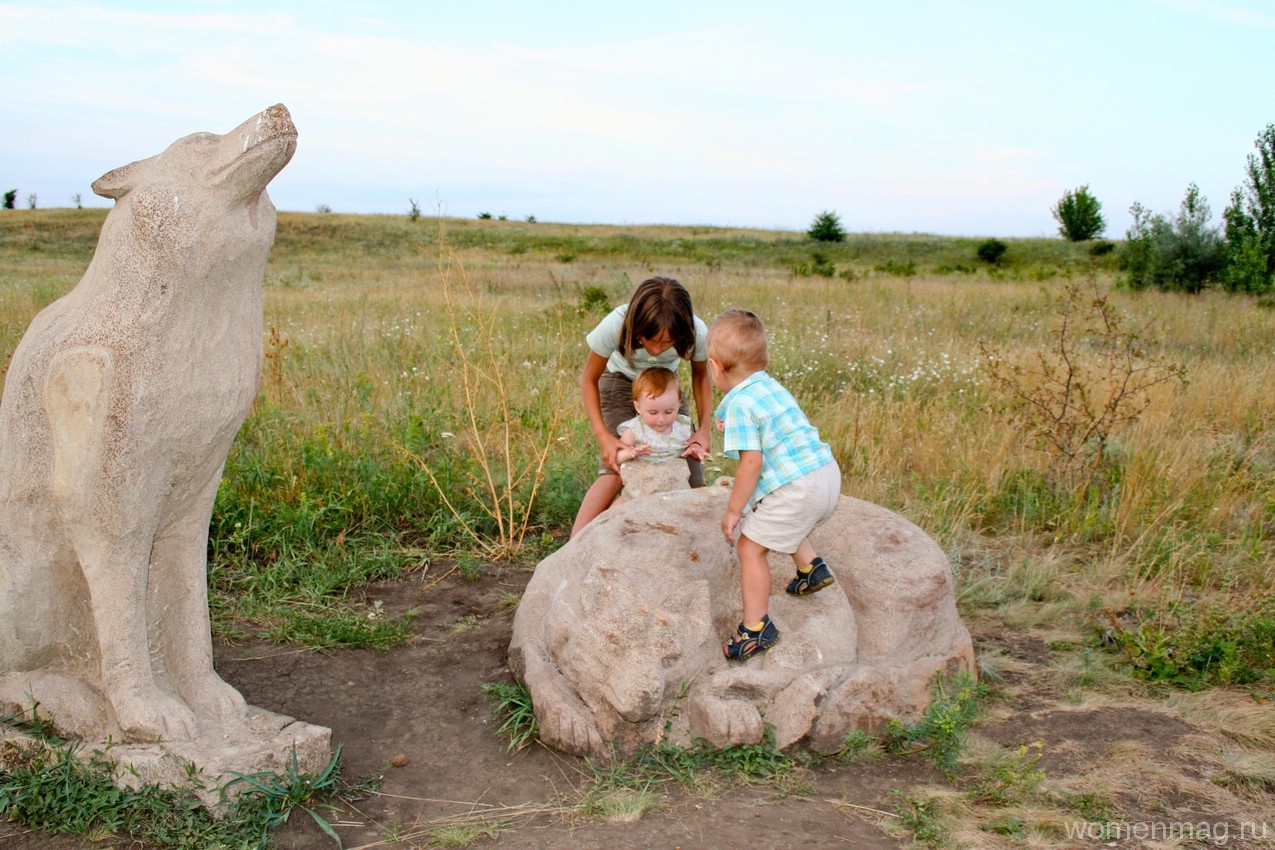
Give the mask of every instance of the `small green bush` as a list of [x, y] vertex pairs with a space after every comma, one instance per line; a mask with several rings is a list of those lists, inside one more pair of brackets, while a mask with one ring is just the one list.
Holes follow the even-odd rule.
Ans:
[[824, 211], [816, 216], [807, 232], [808, 238], [824, 242], [844, 242], [847, 235], [837, 214], [831, 211]]
[[980, 243], [977, 249], [977, 255], [979, 259], [991, 265], [995, 266], [999, 265], [1002, 258], [1008, 250], [1008, 246], [1001, 240], [994, 238], [990, 238]]
[[979, 712], [978, 699], [986, 694], [986, 688], [966, 672], [949, 679], [937, 679], [933, 687], [931, 703], [921, 721], [913, 726], [908, 726], [897, 720], [888, 723], [886, 729], [886, 747], [890, 752], [926, 751], [943, 774], [950, 779], [955, 776], [960, 756], [965, 746], [967, 730]]
[[910, 260], [906, 261], [889, 260], [883, 263], [879, 264], [874, 268], [878, 271], [900, 277], [914, 277], [917, 273], [917, 267], [915, 262]]
[[611, 311], [610, 299], [606, 290], [599, 286], [588, 286], [581, 292], [578, 310], [581, 315], [587, 315], [600, 313], [605, 314]]
[[819, 252], [812, 252], [810, 262], [800, 262], [793, 266], [792, 271], [795, 276], [804, 277], [814, 276], [831, 277], [836, 276], [836, 266], [823, 254]]
[[1207, 201], [1200, 195], [1198, 187], [1193, 182], [1188, 188], [1177, 215], [1173, 220], [1162, 214], [1153, 214], [1136, 202], [1130, 208], [1134, 223], [1127, 232], [1124, 262], [1128, 275], [1128, 283], [1134, 289], [1154, 288], [1158, 290], [1197, 293], [1219, 281], [1223, 273], [1226, 260], [1226, 246], [1216, 228], [1210, 225], [1211, 211]]

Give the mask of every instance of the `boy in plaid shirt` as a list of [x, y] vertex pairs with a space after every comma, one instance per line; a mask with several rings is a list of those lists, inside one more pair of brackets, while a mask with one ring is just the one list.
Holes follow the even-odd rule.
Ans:
[[718, 428], [724, 432], [724, 454], [739, 460], [733, 487], [721, 525], [728, 542], [736, 546], [742, 569], [743, 622], [722, 649], [729, 660], [744, 660], [778, 642], [779, 633], [767, 614], [771, 580], [767, 557], [770, 549], [792, 555], [798, 574], [787, 586], [787, 593], [802, 596], [817, 592], [835, 581], [830, 569], [816, 553], [807, 535], [833, 513], [840, 494], [841, 474], [831, 452], [788, 391], [764, 371], [770, 359], [764, 325], [754, 313], [736, 308], [721, 313], [708, 332], [707, 345], [710, 372], [715, 386], [726, 395], [715, 411]]

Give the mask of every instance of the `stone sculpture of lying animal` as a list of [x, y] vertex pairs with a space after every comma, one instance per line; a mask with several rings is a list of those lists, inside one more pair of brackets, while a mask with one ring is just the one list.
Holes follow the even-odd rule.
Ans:
[[193, 739], [205, 723], [234, 724], [245, 711], [244, 699], [213, 670], [206, 583], [207, 534], [214, 499], [228, 450], [255, 397], [262, 357], [264, 268], [275, 234], [276, 212], [264, 189], [296, 151], [296, 128], [282, 104], [264, 110], [227, 134], [197, 133], [174, 142], [165, 152], [111, 171], [92, 184], [94, 192], [117, 202], [106, 218], [93, 259], [78, 286], [37, 315], [11, 358], [0, 408], [0, 713], [37, 702], [61, 731], [95, 740], [153, 741]]
[[645, 494], [606, 511], [537, 566], [515, 614], [509, 653], [510, 667], [531, 694], [542, 743], [595, 759], [627, 754], [665, 740], [685, 746], [700, 740], [719, 747], [763, 742], [769, 729], [776, 746], [835, 753], [853, 729], [877, 731], [890, 721], [917, 722], [930, 704], [933, 680], [975, 672], [972, 641], [956, 610], [953, 580], [947, 556], [932, 538], [903, 517], [876, 505], [843, 495], [834, 515], [810, 538], [836, 574], [836, 584], [813, 596], [797, 598], [784, 592], [793, 570], [790, 557], [772, 553], [770, 610], [784, 636], [774, 648], [740, 665], [725, 661], [720, 644], [740, 620], [740, 574], [737, 555], [722, 537], [720, 522], [730, 489], [713, 486]]

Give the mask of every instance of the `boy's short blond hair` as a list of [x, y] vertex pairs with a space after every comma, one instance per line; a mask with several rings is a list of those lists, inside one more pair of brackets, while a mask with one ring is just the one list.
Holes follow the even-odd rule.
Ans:
[[707, 338], [707, 355], [719, 364], [724, 371], [729, 372], [739, 368], [752, 372], [765, 370], [770, 360], [767, 338], [764, 325], [759, 317], [750, 311], [739, 308], [731, 308], [720, 314], [710, 327]]
[[635, 402], [645, 397], [657, 398], [665, 394], [671, 385], [677, 388], [679, 402], [683, 397], [681, 387], [676, 373], [669, 369], [661, 367], [651, 367], [641, 371], [634, 380], [632, 386], [632, 397]]

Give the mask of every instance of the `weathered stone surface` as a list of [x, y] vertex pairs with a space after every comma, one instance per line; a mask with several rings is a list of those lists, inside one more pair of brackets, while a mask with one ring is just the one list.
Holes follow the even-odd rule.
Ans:
[[621, 471], [624, 486], [621, 494], [614, 504], [621, 504], [645, 495], [682, 489], [690, 489], [689, 478], [689, 468], [684, 461], [677, 459], [656, 463], [639, 459], [622, 464]]
[[852, 729], [876, 730], [889, 719], [917, 720], [928, 706], [933, 678], [975, 669], [971, 640], [956, 611], [947, 557], [930, 537], [904, 518], [879, 506], [844, 496], [834, 516], [814, 533], [813, 542], [835, 572], [838, 583], [813, 596], [797, 598], [783, 592], [793, 570], [790, 557], [771, 554], [772, 586], [770, 613], [782, 634], [779, 644], [742, 664], [725, 661], [720, 646], [741, 618], [737, 557], [721, 535], [719, 521], [729, 492], [723, 486], [654, 493], [611, 508], [537, 567], [516, 613], [510, 650], [511, 668], [530, 690], [543, 741], [565, 751], [599, 757], [628, 753], [666, 737], [684, 744], [700, 738], [718, 746], [759, 742], [769, 724], [781, 749], [798, 745], [825, 752], [835, 752]]
[[[202, 741], [213, 763], [226, 751], [261, 739], [260, 717], [213, 669], [205, 573], [209, 521], [222, 469], [232, 441], [254, 400], [262, 359], [262, 283], [277, 218], [265, 188], [296, 150], [296, 130], [285, 107], [276, 104], [225, 135], [202, 133], [184, 137], [156, 156], [113, 170], [92, 184], [95, 192], [116, 201], [103, 226], [94, 258], [76, 288], [38, 314], [11, 357], [0, 407], [0, 714], [37, 705], [60, 732], [91, 742], [164, 743], [190, 756]], [[268, 740], [276, 740], [282, 727], [268, 721]], [[299, 738], [310, 741], [326, 732], [300, 731]]]

